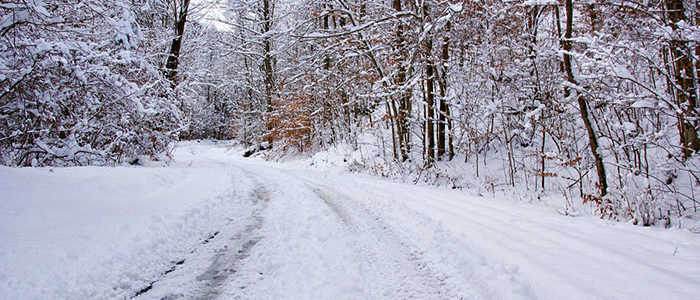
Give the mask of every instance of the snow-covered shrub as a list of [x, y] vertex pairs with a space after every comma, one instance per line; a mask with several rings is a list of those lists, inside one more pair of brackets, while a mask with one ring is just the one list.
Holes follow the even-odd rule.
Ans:
[[52, 1], [48, 3], [38, 0], [14, 0], [0, 4], [0, 137], [0, 163], [13, 166], [102, 164], [119, 163], [144, 154], [155, 160], [167, 153], [178, 127], [179, 114], [162, 85], [162, 75], [156, 66], [148, 60], [143, 45], [142, 34], [129, 3], [120, 1]]

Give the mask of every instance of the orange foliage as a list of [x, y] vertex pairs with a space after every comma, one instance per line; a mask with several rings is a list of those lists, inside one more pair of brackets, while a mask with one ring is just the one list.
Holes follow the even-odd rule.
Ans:
[[572, 160], [567, 162], [564, 162], [563, 164], [564, 166], [568, 166], [572, 167], [578, 165], [582, 158], [581, 157], [577, 157]]
[[583, 194], [583, 204], [590, 203], [594, 204], [596, 213], [600, 215], [602, 219], [603, 218], [608, 218], [613, 219], [617, 215], [615, 209], [614, 210], [615, 204], [610, 199], [604, 198], [597, 196], [589, 194]]
[[265, 120], [266, 124], [269, 129], [269, 134], [266, 138], [280, 145], [284, 148], [291, 147], [295, 147], [302, 151], [308, 150], [311, 140], [313, 132], [313, 99], [312, 95], [301, 92], [300, 93], [290, 94], [285, 97], [274, 100], [272, 104], [274, 108], [272, 112], [265, 115]]

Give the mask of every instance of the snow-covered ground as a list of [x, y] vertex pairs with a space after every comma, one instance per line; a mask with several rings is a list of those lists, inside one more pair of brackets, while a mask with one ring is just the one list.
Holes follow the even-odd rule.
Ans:
[[244, 158], [224, 144], [204, 143], [183, 143], [175, 153], [175, 161], [169, 166], [103, 168], [99, 167], [23, 169], [0, 168], [0, 299], [65, 299], [110, 298], [168, 299], [189, 298], [295, 299], [634, 299], [658, 298], [691, 299], [700, 295], [700, 235], [685, 230], [649, 228], [603, 221], [591, 216], [564, 217], [550, 207], [479, 196], [475, 193], [404, 184], [333, 170], [311, 170], [298, 164], [279, 164]]
[[[226, 168], [175, 165], [169, 168], [109, 167], [45, 168], [0, 168], [0, 299], [54, 299], [69, 298], [78, 299], [128, 296], [131, 292], [158, 276], [164, 268], [169, 268], [170, 260], [177, 259], [195, 247], [200, 240], [218, 229], [224, 220], [238, 216], [240, 207], [237, 197], [241, 184], [235, 184], [237, 178]], [[187, 151], [178, 153], [180, 161], [187, 158]]]

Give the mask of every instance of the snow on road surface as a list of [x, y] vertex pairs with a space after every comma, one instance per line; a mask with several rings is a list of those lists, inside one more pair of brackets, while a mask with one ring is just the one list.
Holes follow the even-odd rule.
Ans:
[[654, 298], [691, 299], [700, 294], [700, 236], [686, 231], [646, 228], [605, 222], [593, 217], [562, 217], [550, 208], [474, 196], [466, 192], [394, 183], [370, 177], [334, 172], [325, 172], [243, 158], [224, 144], [185, 143], [175, 152], [175, 162], [167, 167], [145, 167], [33, 169], [0, 168], [0, 299], [83, 299], [87, 298], [190, 299], [625, 299]]
[[[198, 166], [175, 166], [171, 168], [107, 167], [47, 168], [12, 168], [0, 167], [0, 299], [63, 299], [122, 298], [143, 287], [217, 230], [230, 219], [244, 218], [252, 208], [243, 201], [249, 181], [224, 168], [213, 168], [216, 163], [206, 160]], [[187, 152], [180, 152], [179, 157], [189, 157]]]

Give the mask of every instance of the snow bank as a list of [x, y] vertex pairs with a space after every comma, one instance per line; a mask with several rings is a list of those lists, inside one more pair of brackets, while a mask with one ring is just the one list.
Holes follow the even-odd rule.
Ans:
[[236, 200], [246, 185], [246, 179], [225, 168], [210, 168], [205, 165], [206, 155], [198, 162], [196, 152], [186, 145], [176, 152], [176, 163], [170, 168], [93, 167], [22, 169], [0, 167], [0, 299], [57, 299], [124, 298], [143, 288], [171, 266], [173, 261], [189, 252], [198, 242], [220, 226], [230, 214], [243, 204]]
[[[490, 158], [480, 171], [481, 179], [473, 179], [473, 163], [463, 164], [463, 158], [457, 158], [451, 163], [439, 162], [436, 167], [449, 176], [431, 177], [436, 174], [421, 174], [422, 185], [414, 185], [416, 171], [396, 169], [386, 177], [410, 183], [399, 183], [347, 172], [367, 173], [378, 175], [371, 165], [378, 162], [379, 156], [365, 148], [354, 150], [350, 147], [337, 147], [316, 154], [312, 157], [285, 162], [283, 168], [309, 170], [298, 174], [327, 182], [364, 203], [369, 209], [384, 216], [387, 221], [421, 245], [427, 254], [436, 255], [432, 260], [443, 272], [456, 275], [468, 268], [483, 272], [474, 278], [477, 282], [492, 275], [507, 279], [510, 274], [521, 281], [530, 285], [539, 299], [631, 299], [654, 298], [695, 299], [700, 292], [700, 239], [696, 218], [682, 218], [683, 225], [680, 230], [675, 222], [673, 228], [636, 226], [632, 224], [603, 220], [591, 213], [591, 207], [580, 203], [572, 203], [556, 192], [536, 194], [519, 187], [512, 188], [502, 183], [506, 175], [502, 160]], [[473, 262], [461, 268], [439, 262], [441, 257], [460, 257], [462, 261]], [[489, 272], [487, 266], [495, 266], [500, 272]], [[452, 190], [452, 183], [457, 183], [461, 190]], [[498, 287], [488, 286], [488, 280], [484, 286], [487, 291]], [[485, 264], [478, 262], [478, 256], [484, 256]], [[504, 295], [518, 290], [503, 290]], [[457, 253], [454, 255], [437, 255], [437, 253]], [[462, 254], [456, 245], [464, 245]], [[459, 181], [450, 182], [450, 177]]]
[[[461, 254], [471, 251], [485, 257], [487, 265], [496, 265], [501, 277], [512, 274], [532, 287], [538, 299], [694, 299], [700, 293], [700, 235], [684, 230], [637, 226], [601, 220], [592, 216], [571, 217], [561, 215], [549, 207], [500, 199], [486, 198], [466, 192], [379, 181], [362, 176], [345, 176], [343, 188], [348, 191], [366, 191], [364, 196], [355, 195], [375, 211], [383, 211], [405, 228], [403, 232], [412, 233], [426, 248], [441, 251], [455, 251], [454, 246], [461, 243], [467, 246]], [[458, 236], [458, 241], [435, 244], [445, 234], [425, 231], [432, 226], [406, 226], [412, 224], [428, 223], [419, 220], [426, 217], [454, 236]], [[443, 264], [443, 268], [455, 268], [454, 264]], [[489, 278], [487, 272], [474, 279]], [[404, 208], [409, 208], [413, 213], [406, 213]], [[327, 175], [328, 181], [335, 176]]]

